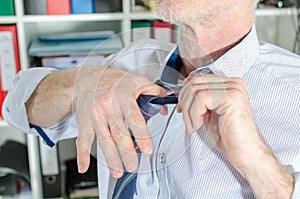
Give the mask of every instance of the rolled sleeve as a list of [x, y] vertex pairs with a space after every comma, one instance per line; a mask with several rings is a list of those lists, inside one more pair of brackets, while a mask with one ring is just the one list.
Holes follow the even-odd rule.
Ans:
[[21, 131], [31, 133], [36, 133], [30, 129], [26, 109], [25, 104], [32, 94], [38, 85], [47, 75], [58, 70], [51, 68], [33, 68], [28, 70], [19, 72], [16, 76], [3, 104], [2, 111], [3, 116], [5, 120], [9, 125], [14, 127]]

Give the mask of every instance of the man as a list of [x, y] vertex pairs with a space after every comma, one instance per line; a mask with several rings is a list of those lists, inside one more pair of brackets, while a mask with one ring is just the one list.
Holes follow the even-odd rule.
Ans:
[[[36, 133], [29, 123], [42, 127], [45, 133], [44, 138], [49, 145], [56, 143], [60, 139], [77, 136], [77, 154], [79, 171], [84, 172], [88, 169], [90, 148], [95, 135], [99, 145], [98, 165], [99, 185], [101, 198], [112, 198], [117, 179], [123, 175], [124, 169], [130, 172], [138, 170], [136, 185], [135, 198], [289, 198], [300, 198], [299, 156], [300, 130], [300, 61], [299, 57], [275, 46], [258, 42], [254, 25], [254, 0], [232, 0], [228, 1], [210, 0], [157, 0], [157, 13], [165, 20], [179, 25], [181, 34], [179, 49], [183, 64], [176, 84], [183, 81], [183, 87], [179, 93], [177, 106], [171, 105], [162, 111], [164, 115], [157, 115], [150, 119], [147, 126], [135, 99], [142, 95], [166, 96], [166, 90], [150, 81], [155, 79], [158, 74], [164, 74], [164, 67], [175, 56], [178, 48], [174, 45], [166, 45], [153, 41], [136, 43], [108, 58], [102, 63], [102, 67], [81, 67], [59, 72], [48, 69], [31, 69], [18, 75], [4, 105], [4, 116], [9, 123], [29, 133]], [[143, 155], [138, 159], [128, 128], [130, 129]], [[208, 68], [213, 74], [197, 74], [203, 68]], [[158, 79], [173, 77], [161, 75]]]

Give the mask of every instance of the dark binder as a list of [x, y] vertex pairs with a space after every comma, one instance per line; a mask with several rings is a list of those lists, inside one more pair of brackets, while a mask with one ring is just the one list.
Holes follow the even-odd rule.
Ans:
[[46, 0], [25, 0], [24, 4], [25, 8], [25, 13], [31, 15], [46, 15], [47, 13], [47, 11]]
[[53, 146], [52, 148], [47, 145], [43, 142], [41, 137], [40, 140], [40, 149], [41, 167], [42, 181], [43, 193], [43, 197], [46, 198], [50, 198], [61, 197], [62, 195], [62, 178], [60, 170], [59, 157], [57, 145]]

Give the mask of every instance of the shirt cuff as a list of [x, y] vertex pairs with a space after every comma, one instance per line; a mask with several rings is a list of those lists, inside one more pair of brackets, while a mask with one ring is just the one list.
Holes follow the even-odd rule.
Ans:
[[[51, 147], [59, 141], [65, 139], [73, 138], [78, 136], [78, 130], [77, 126], [76, 117], [74, 113], [72, 113], [65, 117], [63, 120], [56, 124], [50, 127], [46, 128], [41, 128], [42, 132], [43, 130], [44, 137], [42, 136], [40, 132], [38, 132], [41, 137], [43, 138], [43, 142], [49, 146]], [[35, 129], [34, 127], [35, 131], [37, 131], [36, 127]]]
[[58, 70], [51, 68], [33, 68], [25, 71], [22, 71], [18, 73], [13, 81], [12, 87], [10, 88], [6, 97], [3, 104], [2, 111], [3, 116], [6, 122], [11, 126], [21, 131], [36, 134], [36, 132], [30, 130], [26, 109], [25, 104], [32, 94], [38, 85], [47, 75]]
[[295, 173], [294, 176], [295, 183], [294, 186], [294, 191], [292, 197], [292, 199], [299, 199], [300, 197], [300, 173], [298, 172], [299, 173]]

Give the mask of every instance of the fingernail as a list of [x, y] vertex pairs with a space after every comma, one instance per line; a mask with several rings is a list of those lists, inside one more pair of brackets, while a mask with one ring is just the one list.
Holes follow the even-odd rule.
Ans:
[[111, 174], [114, 178], [118, 178], [122, 177], [123, 173], [124, 172], [119, 172], [115, 170], [111, 170]]
[[81, 164], [78, 164], [78, 171], [79, 173], [83, 173], [82, 169], [83, 171], [83, 169]]

